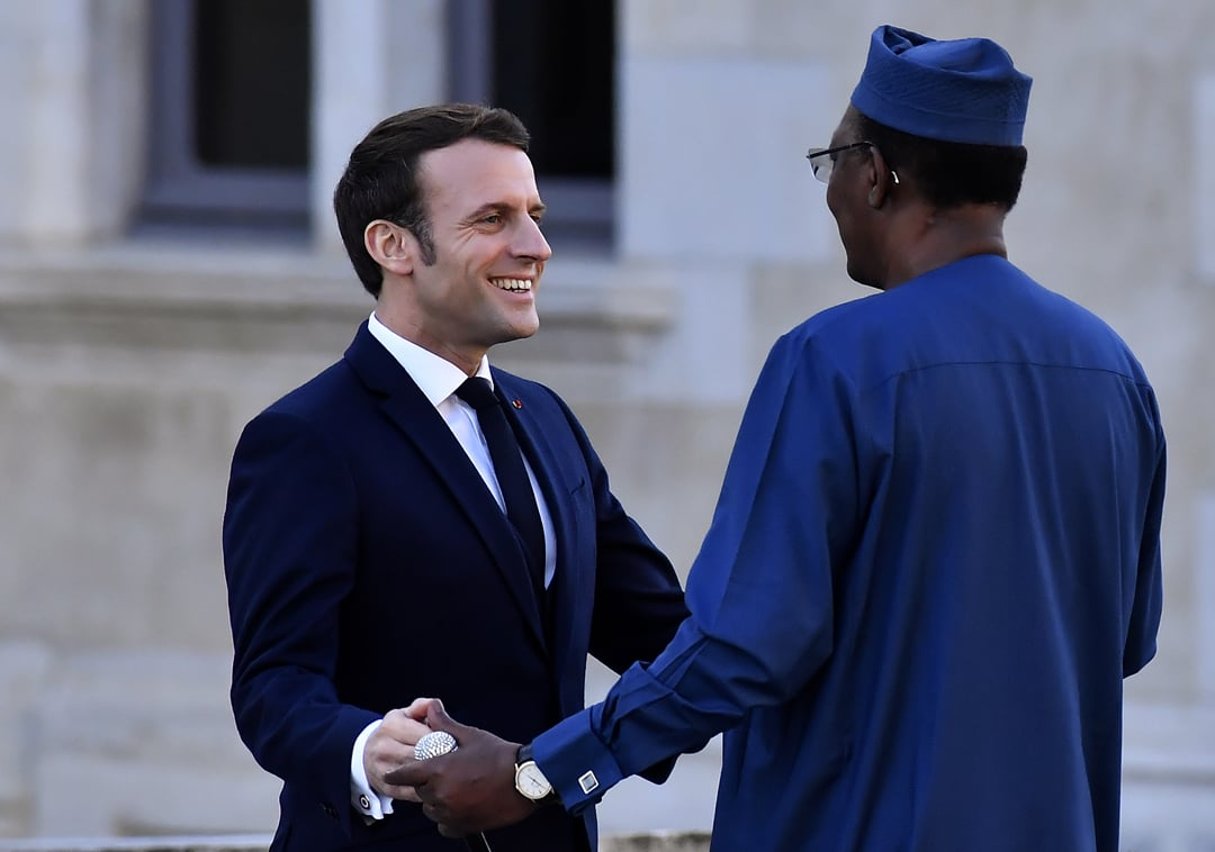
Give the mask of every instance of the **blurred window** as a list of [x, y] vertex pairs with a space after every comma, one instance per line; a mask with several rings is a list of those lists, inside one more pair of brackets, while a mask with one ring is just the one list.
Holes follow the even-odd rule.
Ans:
[[601, 246], [610, 242], [612, 234], [616, 136], [615, 117], [615, 3], [608, 0], [575, 3], [570, 0], [512, 0], [508, 4], [491, 0], [448, 0], [451, 55], [450, 92], [453, 99], [502, 106], [517, 114], [532, 132], [531, 155], [546, 204], [546, 231], [567, 245], [572, 241]]
[[[152, 101], [148, 174], [144, 194], [142, 225], [269, 227], [305, 232], [308, 224], [312, 89], [312, 3], [307, 0], [152, 0]], [[449, 94], [453, 99], [501, 105], [517, 113], [533, 133], [531, 154], [548, 208], [546, 231], [567, 246], [580, 242], [599, 248], [611, 242], [615, 164], [615, 3], [605, 0], [586, 4], [564, 0], [446, 0], [450, 53]]]
[[152, 101], [148, 168], [142, 218], [145, 224], [233, 225], [244, 228], [273, 227], [302, 231], [308, 224], [311, 117], [311, 3], [306, 0], [152, 0]]

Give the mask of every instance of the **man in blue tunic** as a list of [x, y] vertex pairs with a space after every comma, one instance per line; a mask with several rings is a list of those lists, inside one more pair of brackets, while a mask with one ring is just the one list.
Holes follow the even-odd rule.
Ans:
[[1007, 260], [1002, 225], [1019, 192], [1027, 152], [1020, 144], [1031, 82], [996, 43], [982, 38], [941, 41], [885, 25], [874, 32], [865, 70], [828, 148], [809, 152], [846, 250], [849, 276], [882, 292], [817, 314], [776, 342], [749, 401], [713, 521], [687, 582], [690, 615], [663, 655], [627, 671], [601, 704], [570, 717], [523, 748], [454, 722], [432, 701], [427, 720], [461, 742], [456, 754], [400, 768], [397, 781], [416, 786], [427, 813], [450, 835], [513, 820], [537, 807], [586, 808], [621, 779], [726, 731], [713, 848], [721, 850], [915, 850], [924, 852], [1118, 849], [1123, 680], [1152, 658], [1161, 609], [1159, 534], [1165, 478], [1165, 443], [1154, 393], [1132, 352], [1098, 317], [1031, 280]]

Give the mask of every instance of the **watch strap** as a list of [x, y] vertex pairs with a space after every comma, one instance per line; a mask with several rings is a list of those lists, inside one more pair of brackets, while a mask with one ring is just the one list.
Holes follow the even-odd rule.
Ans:
[[516, 753], [515, 764], [516, 768], [529, 761], [534, 761], [532, 744], [528, 743], [520, 746]]

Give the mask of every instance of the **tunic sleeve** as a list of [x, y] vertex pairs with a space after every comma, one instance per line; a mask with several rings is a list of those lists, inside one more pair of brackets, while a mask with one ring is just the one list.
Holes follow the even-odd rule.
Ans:
[[1144, 520], [1139, 561], [1133, 593], [1123, 658], [1123, 676], [1127, 677], [1138, 672], [1154, 657], [1156, 650], [1156, 638], [1162, 612], [1162, 575], [1160, 538], [1166, 475], [1166, 445], [1154, 396], [1150, 396], [1149, 400], [1156, 427], [1158, 453]]
[[670, 756], [697, 749], [712, 736], [736, 724], [753, 707], [778, 704], [801, 688], [833, 651], [833, 567], [842, 564], [853, 544], [858, 523], [858, 482], [851, 385], [807, 340], [787, 335], [774, 346], [748, 404], [709, 531], [689, 575], [686, 597], [690, 613], [665, 651], [651, 665], [637, 664], [627, 670], [602, 703], [571, 717], [536, 740], [533, 754], [568, 809], [575, 812], [598, 800], [616, 782]]

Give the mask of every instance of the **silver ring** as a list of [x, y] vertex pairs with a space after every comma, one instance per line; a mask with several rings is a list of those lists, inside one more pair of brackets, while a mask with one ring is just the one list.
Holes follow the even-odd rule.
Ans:
[[433, 731], [422, 736], [415, 745], [414, 754], [416, 760], [426, 760], [453, 752], [458, 749], [457, 741], [450, 733], [443, 731]]

